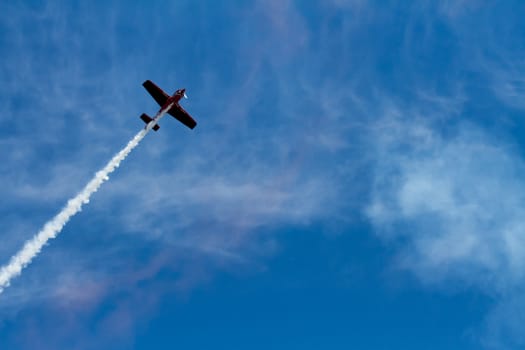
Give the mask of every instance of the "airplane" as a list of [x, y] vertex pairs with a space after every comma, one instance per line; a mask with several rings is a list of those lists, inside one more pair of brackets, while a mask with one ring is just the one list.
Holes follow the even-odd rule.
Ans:
[[[150, 80], [146, 80], [142, 85], [159, 105], [160, 109], [157, 115], [164, 110], [169, 107], [168, 114], [169, 114], [186, 126], [191, 129], [195, 128], [196, 122], [179, 104], [179, 102], [183, 97], [186, 98], [185, 89], [180, 89], [176, 91], [170, 96]], [[152, 118], [144, 113], [140, 117], [146, 124], [145, 129], [150, 122], [158, 117]], [[160, 127], [157, 123], [151, 128], [156, 132]]]

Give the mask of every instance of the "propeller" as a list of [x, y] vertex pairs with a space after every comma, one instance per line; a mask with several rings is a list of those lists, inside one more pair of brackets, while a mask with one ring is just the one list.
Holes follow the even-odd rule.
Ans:
[[188, 99], [188, 97], [184, 91], [184, 96], [183, 94], [184, 98]]

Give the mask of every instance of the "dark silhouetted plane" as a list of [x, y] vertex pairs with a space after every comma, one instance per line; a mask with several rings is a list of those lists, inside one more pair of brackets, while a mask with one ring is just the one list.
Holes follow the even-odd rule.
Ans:
[[[151, 81], [147, 80], [142, 84], [144, 87], [159, 105], [160, 109], [155, 118], [152, 118], [144, 113], [139, 117], [146, 123], [146, 127], [151, 121], [155, 120], [160, 113], [166, 109], [168, 109], [167, 113], [174, 117], [183, 124], [192, 129], [197, 125], [196, 121], [179, 105], [179, 101], [184, 97], [186, 98], [185, 89], [180, 89], [174, 92], [174, 94], [170, 96], [167, 94], [160, 88]], [[160, 127], [157, 123], [151, 128], [156, 132]]]

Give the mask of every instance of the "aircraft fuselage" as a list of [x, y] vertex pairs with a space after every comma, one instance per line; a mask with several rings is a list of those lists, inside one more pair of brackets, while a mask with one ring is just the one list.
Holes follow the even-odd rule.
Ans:
[[159, 111], [159, 112], [167, 108], [170, 104], [174, 104], [179, 102], [181, 99], [181, 98], [185, 96], [185, 89], [178, 89], [173, 95], [169, 97], [166, 101], [161, 107]]

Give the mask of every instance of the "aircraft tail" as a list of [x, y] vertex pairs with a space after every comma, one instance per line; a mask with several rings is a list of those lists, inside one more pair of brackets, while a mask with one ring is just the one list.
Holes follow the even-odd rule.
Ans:
[[[140, 117], [146, 124], [146, 125], [150, 123], [153, 119], [149, 116], [147, 114], [143, 113]], [[155, 125], [154, 125], [152, 129], [155, 131], [159, 130], [160, 126], [157, 124]]]

